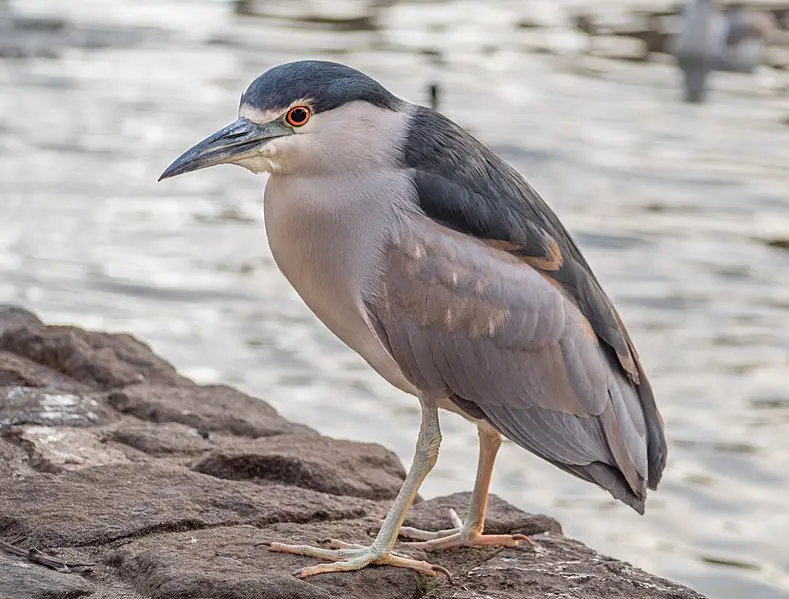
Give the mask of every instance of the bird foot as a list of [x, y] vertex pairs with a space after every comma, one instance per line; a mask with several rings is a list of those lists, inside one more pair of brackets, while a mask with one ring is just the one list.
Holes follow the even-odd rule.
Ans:
[[429, 576], [434, 576], [438, 573], [444, 574], [451, 580], [450, 572], [441, 566], [436, 565], [395, 554], [390, 551], [382, 551], [370, 546], [355, 545], [331, 539], [326, 541], [328, 548], [286, 544], [275, 542], [267, 543], [270, 551], [298, 555], [329, 561], [333, 563], [322, 564], [301, 568], [293, 573], [295, 577], [304, 578], [318, 574], [359, 570], [371, 564], [391, 566], [410, 569]]
[[528, 536], [521, 534], [508, 534], [488, 535], [482, 534], [481, 530], [466, 527], [455, 511], [450, 508], [450, 515], [454, 528], [437, 531], [429, 531], [408, 527], [401, 527], [400, 535], [407, 538], [415, 539], [419, 542], [412, 542], [406, 543], [409, 547], [413, 547], [428, 551], [435, 551], [459, 547], [476, 547], [517, 546], [521, 541], [534, 544]]

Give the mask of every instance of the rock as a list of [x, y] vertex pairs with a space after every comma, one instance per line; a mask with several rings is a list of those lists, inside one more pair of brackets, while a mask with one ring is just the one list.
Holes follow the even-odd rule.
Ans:
[[15, 387], [0, 387], [0, 397], [3, 407], [0, 417], [0, 433], [7, 431], [10, 427], [29, 424], [44, 426], [59, 426], [82, 427], [106, 423], [119, 416], [99, 401], [97, 397], [90, 393], [77, 394], [63, 392], [59, 390], [44, 390], [36, 388], [17, 386]]
[[151, 352], [149, 347], [128, 335], [93, 333], [73, 327], [58, 326], [44, 327], [26, 322], [21, 326], [8, 326], [5, 322], [6, 315], [11, 315], [15, 323], [21, 319], [16, 312], [2, 312], [0, 316], [0, 349], [11, 352], [70, 377], [95, 389], [111, 389], [143, 382], [176, 385], [190, 383], [188, 379], [179, 375], [171, 365]]
[[32, 313], [16, 305], [0, 304], [0, 335], [4, 334], [6, 330], [19, 327], [28, 328], [32, 329], [45, 327], [44, 323], [36, 316]]
[[6, 437], [27, 451], [29, 465], [36, 470], [43, 472], [58, 473], [64, 470], [76, 470], [89, 467], [110, 465], [129, 461], [124, 452], [111, 446], [104, 444], [96, 434], [84, 429], [42, 426], [16, 427]]
[[405, 476], [405, 471], [394, 453], [376, 444], [367, 444], [338, 440], [320, 436], [306, 438], [302, 435], [282, 435], [275, 437], [255, 440], [233, 448], [214, 451], [204, 457], [194, 466], [194, 470], [217, 477], [236, 480], [277, 481], [336, 495], [348, 495], [373, 499], [393, 499], [397, 494]]
[[51, 547], [105, 545], [113, 541], [168, 531], [191, 530], [248, 523], [262, 525], [278, 522], [307, 522], [316, 520], [356, 518], [385, 513], [385, 507], [357, 497], [339, 497], [279, 484], [258, 485], [243, 481], [230, 482], [166, 464], [147, 463], [143, 464], [117, 464], [64, 472], [59, 476], [36, 474], [5, 485], [0, 495], [0, 536], [23, 536], [36, 547]]
[[31, 387], [56, 387], [64, 391], [77, 392], [88, 390], [88, 387], [58, 372], [10, 352], [0, 351], [0, 386], [14, 387], [18, 386]]
[[[334, 574], [301, 580], [292, 577], [292, 571], [311, 561], [305, 558], [268, 552], [263, 543], [278, 536], [268, 531], [249, 526], [235, 526], [215, 530], [178, 533], [162, 539], [144, 538], [125, 545], [108, 558], [108, 564], [123, 573], [124, 578], [147, 597], [154, 599], [169, 599], [177, 597], [226, 597], [236, 599], [328, 599], [335, 597], [390, 599], [415, 598], [421, 596], [419, 579], [406, 570], [391, 568], [371, 568], [349, 576]], [[349, 526], [343, 522], [321, 527], [320, 534], [348, 534]], [[369, 542], [369, 537], [357, 527], [354, 539]], [[300, 538], [313, 543], [319, 535], [314, 532]]]
[[[183, 377], [147, 347], [127, 335], [108, 335], [45, 325], [24, 310], [0, 307], [0, 442], [0, 539], [26, 551], [33, 548], [71, 564], [94, 562], [94, 568], [59, 572], [0, 549], [0, 599], [196, 599], [390, 599], [501, 599], [559, 597], [594, 599], [699, 599], [699, 594], [599, 554], [562, 535], [559, 523], [547, 516], [527, 514], [492, 495], [489, 502], [487, 530], [494, 533], [517, 532], [531, 535], [536, 545], [507, 549], [463, 549], [434, 554], [428, 558], [453, 572], [453, 586], [441, 577], [427, 579], [400, 568], [370, 567], [357, 572], [296, 579], [291, 572], [316, 560], [267, 551], [265, 543], [272, 541], [318, 544], [328, 537], [369, 545], [405, 474], [395, 455], [381, 446], [329, 439], [304, 426], [288, 422], [266, 403], [224, 386], [200, 386]], [[467, 492], [415, 504], [406, 523], [430, 530], [449, 527], [448, 509], [465, 510]], [[427, 560], [422, 551], [401, 545], [396, 550]]]
[[211, 436], [192, 427], [177, 423], [163, 423], [153, 426], [147, 423], [133, 423], [122, 425], [110, 433], [109, 440], [122, 444], [154, 457], [191, 456], [203, 454], [216, 448], [216, 435]]
[[28, 457], [25, 451], [18, 447], [10, 443], [0, 439], [0, 480], [6, 481], [11, 478], [18, 478], [34, 473], [27, 462]]
[[200, 387], [195, 385], [178, 387], [168, 386], [135, 385], [113, 392], [109, 397], [109, 404], [120, 412], [133, 415], [140, 419], [155, 422], [174, 422], [184, 424], [204, 432], [219, 431], [246, 437], [261, 437], [294, 432], [317, 434], [306, 426], [291, 423], [284, 419], [272, 408], [266, 404], [226, 386], [210, 386]]
[[[522, 551], [515, 555], [510, 550], [496, 554], [469, 569], [455, 581], [460, 590], [452, 595], [452, 599], [542, 599], [546, 598], [621, 599], [653, 598], [670, 599], [698, 599], [702, 596], [685, 587], [653, 576], [628, 564], [594, 552], [579, 542], [562, 536], [546, 533], [534, 537], [536, 551]], [[444, 599], [447, 595], [438, 589], [425, 595], [423, 599]]]
[[0, 599], [75, 599], [81, 597], [87, 597], [93, 594], [96, 588], [79, 574], [55, 572], [40, 566], [32, 565], [22, 558], [5, 555], [0, 552]]

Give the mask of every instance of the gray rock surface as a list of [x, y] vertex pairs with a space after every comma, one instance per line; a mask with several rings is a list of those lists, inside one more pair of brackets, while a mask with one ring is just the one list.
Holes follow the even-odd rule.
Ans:
[[[695, 592], [599, 554], [562, 535], [559, 523], [549, 517], [525, 513], [491, 496], [487, 529], [491, 532], [520, 532], [534, 536], [535, 547], [454, 550], [430, 556], [453, 573], [453, 584], [440, 577], [429, 579], [398, 568], [371, 567], [355, 573], [323, 575], [300, 581], [291, 571], [313, 560], [268, 552], [265, 541], [316, 542], [330, 537], [368, 543], [405, 475], [397, 456], [381, 446], [329, 439], [304, 426], [286, 421], [269, 405], [225, 386], [197, 386], [131, 336], [88, 332], [72, 327], [46, 326], [24, 310], [0, 306], [0, 541], [12, 544], [18, 551], [0, 550], [0, 599], [326, 599], [331, 598], [410, 599], [621, 598], [700, 599]], [[467, 493], [416, 503], [409, 517], [409, 525], [438, 529], [448, 526], [448, 508], [464, 509]], [[54, 568], [40, 564], [34, 548], [55, 559]], [[93, 568], [57, 565], [93, 563]], [[422, 551], [399, 548], [424, 559]]]

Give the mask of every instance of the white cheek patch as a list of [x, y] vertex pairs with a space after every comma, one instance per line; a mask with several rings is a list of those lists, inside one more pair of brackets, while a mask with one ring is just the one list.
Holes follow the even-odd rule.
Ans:
[[283, 166], [282, 161], [283, 155], [282, 148], [283, 142], [287, 142], [287, 138], [282, 138], [278, 139], [273, 139], [260, 146], [255, 152], [247, 155], [235, 161], [235, 163], [249, 170], [254, 173], [274, 173], [282, 170]]
[[282, 169], [282, 165], [283, 151], [291, 141], [287, 136], [283, 138], [276, 138], [269, 141], [259, 149], [259, 153], [262, 159], [266, 161], [270, 167], [269, 172], [274, 172]]

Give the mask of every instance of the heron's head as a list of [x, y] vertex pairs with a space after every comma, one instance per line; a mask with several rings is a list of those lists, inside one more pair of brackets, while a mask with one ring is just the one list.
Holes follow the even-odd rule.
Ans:
[[237, 120], [194, 146], [173, 162], [161, 176], [159, 180], [219, 164], [237, 164], [253, 172], [285, 173], [317, 170], [358, 168], [386, 157], [399, 141], [393, 133], [407, 121], [408, 105], [364, 73], [337, 63], [313, 60], [306, 60], [284, 64], [270, 69], [253, 81], [241, 98]]

